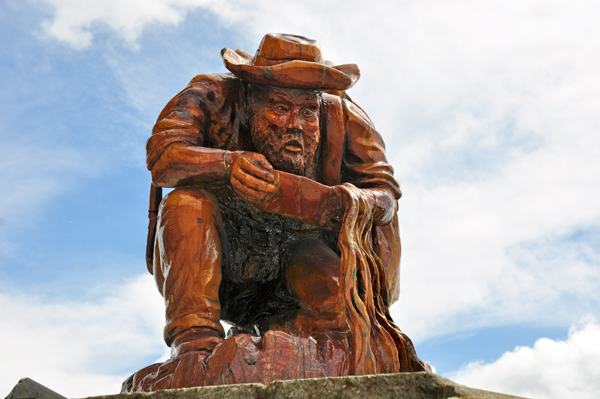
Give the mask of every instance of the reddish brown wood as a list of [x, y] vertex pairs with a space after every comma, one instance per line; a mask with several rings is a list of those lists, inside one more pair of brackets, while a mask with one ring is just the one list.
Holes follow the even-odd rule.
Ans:
[[154, 364], [136, 373], [123, 384], [123, 390], [128, 392], [200, 386], [261, 382], [267, 384], [271, 381], [285, 379], [314, 378], [344, 375], [348, 375], [348, 345], [345, 336], [339, 333], [326, 333], [313, 337], [301, 332], [293, 333], [288, 331], [272, 330], [265, 333], [263, 337], [240, 334], [226, 340], [214, 350], [213, 354], [205, 361], [197, 351], [188, 352], [164, 363]]
[[[123, 384], [123, 392], [150, 391], [159, 389], [286, 379], [427, 370], [429, 366], [418, 359], [411, 342], [390, 319], [389, 307], [398, 297], [400, 246], [396, 210], [401, 193], [385, 156], [383, 140], [365, 113], [344, 92], [360, 78], [356, 65], [336, 66], [322, 59], [319, 43], [302, 37], [267, 34], [254, 57], [244, 51], [224, 49], [222, 55], [230, 74], [199, 75], [165, 106], [147, 143], [147, 165], [152, 174], [148, 264], [166, 304], [165, 340], [172, 350], [171, 360], [139, 370]], [[221, 320], [235, 325], [226, 339]], [[174, 188], [159, 204], [161, 186]]]

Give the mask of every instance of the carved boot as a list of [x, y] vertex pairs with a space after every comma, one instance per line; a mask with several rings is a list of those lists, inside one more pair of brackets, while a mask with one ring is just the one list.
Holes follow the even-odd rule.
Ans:
[[210, 328], [204, 327], [192, 327], [179, 334], [175, 337], [171, 346], [171, 358], [174, 358], [188, 352], [192, 351], [205, 352], [207, 357], [211, 354], [215, 347], [223, 341], [224, 337], [222, 333]]

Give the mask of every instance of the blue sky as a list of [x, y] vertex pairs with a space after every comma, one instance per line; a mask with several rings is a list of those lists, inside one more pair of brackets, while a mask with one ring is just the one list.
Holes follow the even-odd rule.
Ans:
[[21, 377], [28, 376], [71, 398], [118, 392], [122, 380], [135, 370], [167, 356], [162, 338], [162, 301], [145, 269], [146, 208], [150, 177], [144, 165], [144, 144], [161, 109], [195, 74], [225, 71], [218, 53], [223, 46], [253, 52], [266, 32], [296, 33], [320, 40], [325, 57], [339, 64], [358, 63], [363, 76], [349, 94], [367, 111], [387, 142], [388, 154], [404, 192], [399, 208], [403, 245], [401, 296], [391, 315], [416, 344], [418, 354], [444, 376], [475, 387], [538, 398], [593, 397], [600, 389], [600, 135], [600, 50], [599, 5], [593, 1], [405, 1], [392, 5], [384, 3], [303, 1], [275, 2], [189, 0], [93, 0], [81, 2], [63, 0], [7, 1], [0, 2], [0, 142], [1, 154], [0, 239], [0, 391], [6, 395]]

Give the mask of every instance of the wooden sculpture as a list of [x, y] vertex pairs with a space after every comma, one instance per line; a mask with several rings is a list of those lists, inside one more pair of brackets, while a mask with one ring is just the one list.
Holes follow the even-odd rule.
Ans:
[[[162, 111], [147, 143], [147, 166], [152, 175], [148, 266], [167, 305], [164, 339], [171, 348], [171, 359], [140, 370], [123, 383], [123, 392], [150, 391], [158, 389], [303, 378], [429, 370], [429, 366], [417, 358], [411, 341], [392, 321], [388, 307], [398, 299], [400, 247], [396, 209], [401, 193], [384, 153], [384, 143], [365, 112], [345, 93], [360, 77], [356, 64], [336, 66], [322, 58], [319, 42], [299, 36], [268, 33], [254, 56], [241, 50], [224, 49], [221, 54], [229, 73], [196, 76]], [[226, 339], [221, 319], [233, 325]], [[161, 202], [161, 186], [174, 188]]]

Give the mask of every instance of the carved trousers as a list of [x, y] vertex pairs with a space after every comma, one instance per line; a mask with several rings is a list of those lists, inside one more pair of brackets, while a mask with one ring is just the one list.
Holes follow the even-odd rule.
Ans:
[[258, 215], [245, 215], [238, 209], [229, 209], [207, 189], [192, 187], [181, 187], [175, 189], [164, 198], [160, 206], [154, 258], [154, 274], [158, 288], [165, 300], [166, 314], [165, 340], [169, 346], [178, 334], [192, 327], [207, 327], [224, 334], [220, 320], [224, 319], [239, 327], [241, 331], [263, 332], [273, 328], [297, 329], [310, 334], [332, 331], [346, 331], [347, 327], [339, 281], [340, 258], [332, 248], [326, 244], [315, 228], [289, 231], [287, 226], [298, 221], [282, 219], [273, 214], [265, 215], [270, 220], [264, 220]]

